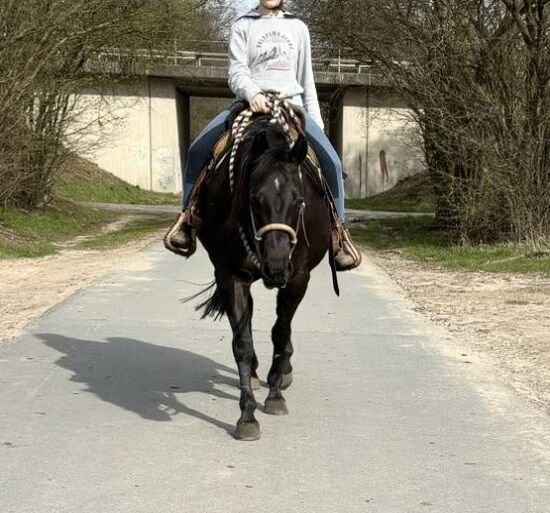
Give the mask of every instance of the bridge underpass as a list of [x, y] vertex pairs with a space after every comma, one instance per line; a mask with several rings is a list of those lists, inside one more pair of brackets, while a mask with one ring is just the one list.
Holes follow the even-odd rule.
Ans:
[[[228, 105], [233, 97], [227, 85], [227, 58], [225, 53], [180, 52], [159, 62], [134, 64], [134, 81], [106, 90], [84, 90], [78, 99], [86, 105], [81, 122], [86, 122], [87, 157], [104, 169], [134, 185], [150, 190], [169, 192], [181, 192], [181, 173], [191, 139], [191, 117], [205, 113], [193, 113], [191, 98], [226, 98]], [[346, 192], [348, 198], [367, 197], [391, 188], [402, 178], [423, 170], [423, 162], [415, 140], [415, 126], [403, 101], [394, 94], [375, 67], [362, 65], [353, 60], [316, 58], [314, 62], [315, 76], [327, 131], [334, 145], [342, 158], [347, 175]], [[106, 56], [111, 72], [119, 72], [111, 56]]]

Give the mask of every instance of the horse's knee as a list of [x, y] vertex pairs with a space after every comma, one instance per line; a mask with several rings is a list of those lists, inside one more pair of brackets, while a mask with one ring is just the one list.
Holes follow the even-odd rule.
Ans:
[[239, 363], [249, 364], [252, 366], [255, 360], [255, 353], [252, 344], [240, 343], [238, 341], [234, 344], [233, 351], [235, 360]]

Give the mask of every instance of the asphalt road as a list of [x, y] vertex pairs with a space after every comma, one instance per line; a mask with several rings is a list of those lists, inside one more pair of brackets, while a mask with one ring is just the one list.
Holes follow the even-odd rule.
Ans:
[[[51, 310], [23, 336], [0, 347], [0, 513], [326, 513], [403, 513], [426, 512], [481, 513], [550, 513], [549, 419], [521, 400], [480, 362], [461, 356], [460, 342], [433, 328], [411, 312], [382, 272], [367, 262], [361, 270], [341, 275], [342, 298], [333, 297], [327, 264], [317, 272], [295, 323], [295, 383], [286, 393], [290, 416], [272, 417], [258, 411], [263, 436], [257, 443], [236, 442], [230, 434], [239, 415], [237, 381], [227, 322], [201, 321], [191, 305], [179, 302], [211, 279], [211, 269], [203, 253], [186, 262], [155, 245], [140, 253], [144, 267], [111, 275]], [[256, 286], [255, 337], [262, 377], [267, 373], [271, 351], [269, 333], [273, 319], [273, 293]], [[265, 388], [256, 394], [261, 403], [268, 393]]]

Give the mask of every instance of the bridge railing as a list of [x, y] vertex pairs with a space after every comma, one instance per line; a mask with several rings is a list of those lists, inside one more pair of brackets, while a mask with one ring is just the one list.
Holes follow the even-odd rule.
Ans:
[[[178, 50], [174, 44], [174, 50], [167, 52], [157, 52], [146, 50], [134, 52], [130, 55], [120, 50], [110, 50], [101, 52], [98, 56], [100, 60], [109, 61], [118, 60], [122, 61], [126, 58], [132, 58], [140, 60], [149, 60], [153, 62], [183, 66], [206, 67], [204, 66], [228, 67], [229, 63], [227, 42], [221, 41], [212, 41], [206, 42], [198, 41], [192, 42], [193, 50]], [[345, 52], [340, 49], [336, 52], [320, 47], [312, 47], [313, 56], [312, 61], [315, 71], [362, 74], [371, 69], [371, 65], [363, 63], [355, 59], [345, 57]]]

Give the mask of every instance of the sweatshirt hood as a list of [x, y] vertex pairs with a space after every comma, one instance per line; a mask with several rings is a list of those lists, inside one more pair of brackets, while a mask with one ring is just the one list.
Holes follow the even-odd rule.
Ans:
[[[238, 16], [235, 20], [236, 21], [243, 18], [260, 18], [263, 16], [258, 12], [257, 8], [254, 8], [249, 11], [245, 13]], [[293, 18], [297, 17], [295, 15], [288, 11], [284, 10], [283, 14], [285, 18]]]

